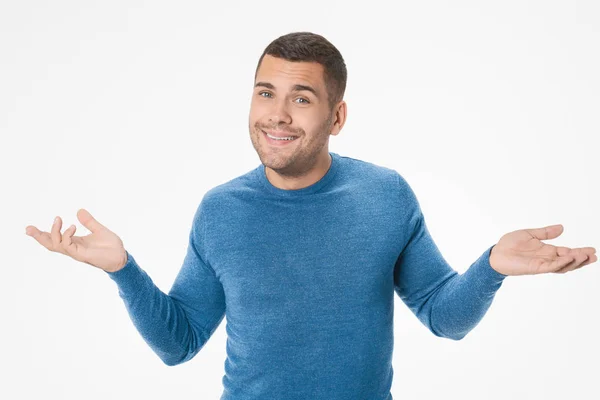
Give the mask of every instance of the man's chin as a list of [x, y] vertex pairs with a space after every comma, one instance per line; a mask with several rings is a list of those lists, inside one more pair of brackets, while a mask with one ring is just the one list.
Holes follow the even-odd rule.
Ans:
[[278, 173], [285, 173], [288, 167], [288, 163], [282, 163], [272, 162], [272, 160], [266, 160], [268, 161], [263, 161], [262, 164], [266, 167]]
[[265, 154], [264, 152], [261, 156], [259, 153], [259, 157], [263, 165], [264, 165], [274, 170], [285, 168], [289, 165], [289, 161], [288, 157], [282, 156], [278, 154], [270, 153]]
[[290, 164], [289, 160], [276, 157], [266, 157], [265, 159], [261, 160], [262, 164], [266, 167], [270, 169], [279, 175], [286, 176], [293, 172], [293, 169]]

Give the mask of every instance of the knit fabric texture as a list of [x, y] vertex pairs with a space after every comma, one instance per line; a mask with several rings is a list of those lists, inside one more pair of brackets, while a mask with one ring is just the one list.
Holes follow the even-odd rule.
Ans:
[[225, 317], [227, 338], [221, 400], [280, 399], [295, 400], [391, 400], [393, 336], [394, 292], [434, 335], [454, 340], [462, 339], [481, 321], [506, 276], [494, 270], [488, 262], [492, 244], [460, 275], [443, 257], [431, 236], [415, 193], [398, 171], [329, 151], [332, 163], [325, 175], [315, 183], [299, 190], [283, 190], [271, 184], [262, 165], [205, 193], [193, 217], [184, 261], [169, 292], [162, 292], [129, 252], [126, 265], [117, 272], [106, 272], [116, 283], [131, 320], [145, 341], [164, 363], [171, 366], [189, 361], [200, 351]]

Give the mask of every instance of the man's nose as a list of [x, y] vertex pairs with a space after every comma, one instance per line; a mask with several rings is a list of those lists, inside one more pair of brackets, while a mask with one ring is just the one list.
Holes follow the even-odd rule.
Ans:
[[277, 101], [273, 102], [273, 107], [270, 111], [269, 122], [273, 124], [278, 124], [281, 122], [291, 124], [291, 116], [287, 108], [287, 104], [285, 100]]

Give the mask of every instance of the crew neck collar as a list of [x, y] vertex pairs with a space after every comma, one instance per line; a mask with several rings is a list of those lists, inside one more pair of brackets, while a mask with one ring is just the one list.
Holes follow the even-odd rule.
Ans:
[[270, 193], [281, 196], [291, 197], [296, 196], [300, 196], [315, 193], [321, 189], [333, 179], [338, 168], [339, 160], [339, 155], [333, 152], [329, 152], [331, 159], [330, 167], [322, 178], [316, 182], [306, 187], [298, 189], [282, 189], [275, 186], [269, 181], [266, 175], [266, 167], [262, 164], [257, 167], [257, 175], [262, 187]]

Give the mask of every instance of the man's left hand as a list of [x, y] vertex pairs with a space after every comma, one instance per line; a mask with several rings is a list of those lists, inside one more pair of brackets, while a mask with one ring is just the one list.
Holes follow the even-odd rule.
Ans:
[[493, 269], [505, 275], [530, 275], [546, 273], [566, 273], [597, 261], [596, 250], [592, 247], [572, 248], [550, 245], [540, 241], [557, 238], [563, 231], [563, 226], [559, 224], [540, 228], [519, 230], [508, 233], [501, 237], [499, 241], [492, 249], [490, 256], [490, 264]]

